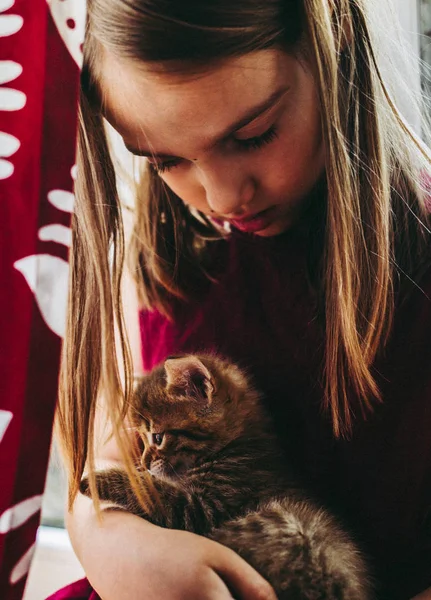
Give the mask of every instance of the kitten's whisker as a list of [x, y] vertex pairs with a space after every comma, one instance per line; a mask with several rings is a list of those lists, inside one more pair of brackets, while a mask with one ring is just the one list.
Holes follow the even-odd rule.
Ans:
[[184, 480], [184, 474], [182, 474], [178, 473], [171, 463], [169, 461], [165, 461], [165, 465], [166, 463], [167, 465], [175, 475], [178, 480], [180, 481]]

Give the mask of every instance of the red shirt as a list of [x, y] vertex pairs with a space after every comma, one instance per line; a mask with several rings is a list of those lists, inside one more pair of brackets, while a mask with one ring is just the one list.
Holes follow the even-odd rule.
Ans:
[[177, 307], [174, 322], [170, 322], [156, 311], [143, 311], [140, 316], [145, 369], [149, 369], [173, 353], [212, 350], [230, 358], [248, 369], [265, 398], [279, 434], [293, 463], [316, 498], [321, 500], [338, 515], [355, 536], [368, 557], [377, 582], [379, 599], [406, 600], [431, 586], [431, 271], [427, 272], [419, 283], [423, 291], [413, 286], [407, 300], [397, 308], [394, 327], [389, 344], [374, 369], [384, 398], [365, 422], [358, 414], [351, 439], [344, 441], [334, 439], [329, 419], [322, 411], [321, 367], [325, 339], [316, 317], [316, 303], [307, 278], [305, 237], [297, 232], [289, 232], [274, 238], [264, 238], [233, 232], [229, 240], [214, 243], [214, 257], [218, 265], [218, 278], [199, 300]]

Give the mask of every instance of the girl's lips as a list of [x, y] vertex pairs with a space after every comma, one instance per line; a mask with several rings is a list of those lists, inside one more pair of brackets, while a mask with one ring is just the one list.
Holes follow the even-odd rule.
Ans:
[[274, 209], [275, 208], [271, 207], [252, 216], [239, 219], [230, 219], [229, 222], [236, 228], [241, 231], [249, 233], [256, 233], [263, 230], [271, 223], [273, 216], [272, 214]]

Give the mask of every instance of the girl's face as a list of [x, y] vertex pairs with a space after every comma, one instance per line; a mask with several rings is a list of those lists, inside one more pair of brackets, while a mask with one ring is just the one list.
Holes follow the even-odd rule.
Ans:
[[212, 217], [229, 221], [239, 229], [263, 236], [274, 236], [286, 230], [298, 219], [307, 197], [324, 171], [324, 154], [317, 91], [311, 71], [302, 62], [280, 50], [264, 50], [232, 59], [207, 72], [194, 76], [153, 72], [144, 64], [107, 55], [102, 65], [101, 84], [107, 118], [123, 138], [131, 153], [146, 157], [169, 187], [187, 204]]

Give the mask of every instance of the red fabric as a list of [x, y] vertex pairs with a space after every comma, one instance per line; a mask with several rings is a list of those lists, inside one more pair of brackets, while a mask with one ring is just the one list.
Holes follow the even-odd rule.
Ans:
[[82, 579], [60, 590], [52, 595], [45, 600], [100, 600], [100, 598], [92, 588], [90, 584], [87, 579]]
[[[0, 91], [0, 131], [18, 140], [19, 146], [4, 163], [0, 183], [0, 333], [1, 337], [0, 354], [0, 597], [4, 600], [17, 600], [22, 597], [40, 515], [40, 497], [44, 487], [57, 389], [60, 343], [58, 319], [53, 316], [65, 295], [49, 297], [50, 291], [56, 291], [53, 281], [67, 272], [67, 246], [54, 240], [56, 235], [41, 227], [52, 224], [69, 226], [70, 210], [54, 206], [52, 193], [56, 190], [67, 197], [72, 190], [71, 168], [74, 164], [76, 125], [76, 102], [79, 70], [62, 41], [52, 20], [45, 0], [18, 0], [0, 14], [0, 29], [16, 23], [16, 30], [0, 37], [0, 55], [3, 60], [13, 61], [18, 67], [14, 75], [4, 78]], [[21, 108], [17, 102], [4, 111], [7, 89], [25, 93], [25, 105]], [[2, 137], [0, 141], [0, 156], [9, 157], [7, 144], [10, 138]], [[43, 242], [39, 236], [51, 239]]]

